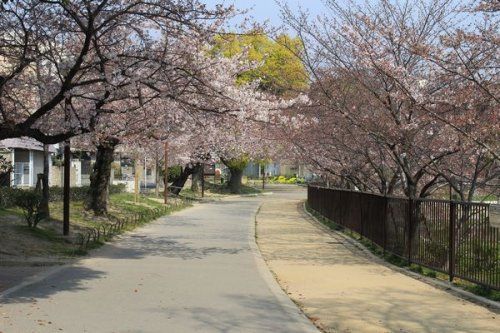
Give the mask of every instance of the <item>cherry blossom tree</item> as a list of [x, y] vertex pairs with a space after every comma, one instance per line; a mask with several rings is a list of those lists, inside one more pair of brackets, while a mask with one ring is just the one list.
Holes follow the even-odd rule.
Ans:
[[[312, 21], [305, 13], [295, 14], [286, 5], [282, 6], [284, 18], [297, 33], [305, 45], [305, 51], [299, 54], [312, 75], [313, 83], [310, 95], [312, 111], [306, 110], [302, 113], [316, 121], [316, 125], [306, 130], [313, 136], [309, 139], [299, 135], [293, 138], [301, 150], [307, 153], [312, 150], [312, 164], [343, 181], [347, 180], [359, 189], [375, 189], [383, 193], [399, 190], [409, 197], [427, 196], [442, 184], [443, 179], [450, 179], [446, 173], [448, 163], [457, 156], [464, 157], [471, 145], [482, 151], [483, 161], [498, 160], [498, 111], [497, 90], [498, 75], [494, 65], [497, 61], [492, 41], [496, 41], [492, 22], [487, 28], [464, 34], [460, 24], [467, 6], [453, 1], [439, 0], [425, 1], [381, 0], [359, 4], [352, 2], [344, 6], [335, 1], [325, 1], [330, 13]], [[367, 179], [376, 174], [377, 182]]]
[[[124, 104], [119, 102], [134, 99], [140, 101], [135, 103], [126, 102], [133, 110], [138, 103], [145, 103], [149, 99], [159, 97], [160, 93], [146, 93], [153, 86], [174, 80], [181, 76], [192, 77], [192, 73], [184, 65], [191, 60], [175, 53], [179, 49], [175, 44], [197, 48], [200, 40], [215, 30], [231, 12], [231, 8], [218, 7], [211, 9], [197, 1], [122, 1], [118, 0], [84, 1], [20, 1], [4, 3], [0, 19], [0, 139], [24, 136], [32, 137], [44, 143], [57, 143], [76, 135], [93, 131], [101, 116], [106, 114], [124, 112], [115, 108]], [[43, 81], [43, 104], [39, 100], [35, 92], [40, 86]], [[175, 92], [167, 90], [163, 94], [172, 96]], [[36, 68], [42, 68], [37, 77]]]

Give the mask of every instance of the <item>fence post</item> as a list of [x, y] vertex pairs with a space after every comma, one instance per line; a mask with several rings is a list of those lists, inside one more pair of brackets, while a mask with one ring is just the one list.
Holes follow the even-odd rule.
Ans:
[[409, 221], [408, 234], [408, 265], [411, 265], [412, 244], [412, 238], [413, 218], [413, 210], [414, 202], [413, 198], [410, 197], [408, 200], [408, 217]]
[[360, 240], [363, 240], [364, 234], [364, 227], [363, 212], [364, 210], [362, 196], [359, 194], [356, 195], [357, 199], [358, 206], [360, 213], [359, 212], [360, 224]]
[[455, 261], [455, 227], [456, 207], [456, 203], [450, 201], [449, 226], [449, 269], [448, 267], [449, 281], [453, 282], [454, 277]]
[[389, 200], [387, 196], [384, 196], [384, 209], [383, 228], [383, 253], [385, 257], [385, 255], [387, 244], [387, 226], [388, 208], [388, 200]]

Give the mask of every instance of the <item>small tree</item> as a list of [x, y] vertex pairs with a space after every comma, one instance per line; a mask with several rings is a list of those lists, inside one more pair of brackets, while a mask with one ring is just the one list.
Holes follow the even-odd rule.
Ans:
[[39, 192], [31, 190], [23, 190], [17, 192], [15, 200], [16, 206], [20, 207], [23, 211], [24, 218], [30, 228], [36, 228], [38, 224], [44, 217], [44, 215], [40, 208], [42, 200], [42, 196]]

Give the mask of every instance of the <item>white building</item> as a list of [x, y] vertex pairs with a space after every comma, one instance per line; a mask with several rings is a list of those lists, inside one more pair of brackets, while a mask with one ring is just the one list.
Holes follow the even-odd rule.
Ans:
[[[43, 144], [33, 139], [25, 138], [18, 138], [14, 139], [6, 139], [0, 141], [0, 154], [4, 156], [13, 166], [13, 171], [10, 176], [10, 185], [14, 187], [32, 187], [36, 186], [37, 178], [37, 174], [43, 173]], [[51, 155], [56, 151], [54, 146], [50, 145], [49, 148]], [[52, 164], [49, 159], [49, 168]]]

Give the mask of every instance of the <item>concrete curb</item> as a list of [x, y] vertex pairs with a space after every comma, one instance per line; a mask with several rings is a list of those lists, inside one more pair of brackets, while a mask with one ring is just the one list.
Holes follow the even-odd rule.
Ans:
[[275, 297], [282, 308], [291, 318], [296, 318], [298, 324], [304, 333], [321, 333], [308, 318], [304, 313], [288, 296], [278, 283], [262, 255], [256, 241], [257, 234], [256, 231], [257, 217], [262, 205], [262, 202], [253, 214], [253, 220], [250, 224], [250, 236], [248, 239], [248, 243], [253, 255], [256, 266], [260, 275], [266, 283], [269, 289]]
[[333, 234], [341, 237], [353, 246], [357, 248], [375, 262], [398, 272], [406, 275], [439, 289], [450, 293], [458, 297], [463, 299], [485, 307], [496, 312], [500, 311], [500, 303], [474, 294], [457, 287], [448, 282], [442, 281], [418, 274], [409, 270], [392, 264], [375, 255], [367, 248], [362, 244], [354, 239], [340, 232], [330, 229], [320, 221], [306, 209], [306, 201], [303, 204], [303, 211], [315, 221], [314, 225], [329, 234]]

